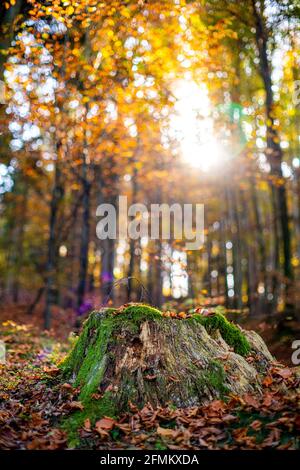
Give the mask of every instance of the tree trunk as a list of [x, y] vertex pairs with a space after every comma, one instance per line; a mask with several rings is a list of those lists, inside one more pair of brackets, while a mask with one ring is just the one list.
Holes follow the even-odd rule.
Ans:
[[[27, 1], [25, 0], [16, 0], [15, 5], [12, 5], [7, 9], [4, 4], [0, 5], [0, 28], [5, 27], [3, 26], [8, 26], [8, 34], [2, 34], [2, 31], [0, 30], [1, 35], [0, 44], [0, 50], [5, 51], [10, 47], [14, 32], [14, 28], [12, 26], [15, 20], [19, 14], [24, 13], [26, 7]], [[4, 68], [4, 65], [8, 57], [4, 54], [0, 54], [0, 80], [2, 80]]]
[[243, 305], [242, 296], [242, 285], [243, 281], [242, 262], [243, 253], [242, 246], [241, 230], [240, 226], [241, 224], [239, 211], [239, 207], [237, 199], [236, 188], [232, 188], [230, 192], [231, 192], [232, 208], [232, 215], [234, 231], [232, 236], [233, 240], [233, 254], [234, 276], [235, 308], [241, 309]]
[[82, 219], [81, 242], [80, 247], [79, 270], [79, 280], [77, 290], [77, 307], [81, 306], [83, 302], [86, 289], [86, 284], [88, 265], [89, 236], [90, 234], [90, 187], [91, 187], [87, 172], [88, 168], [87, 165], [86, 154], [83, 155], [82, 174], [83, 200], [82, 201], [83, 210]]
[[224, 303], [226, 307], [229, 307], [230, 300], [229, 299], [228, 293], [229, 287], [228, 289], [227, 268], [228, 264], [227, 266], [226, 246], [227, 228], [227, 218], [226, 213], [223, 213], [220, 222], [220, 231], [221, 249], [222, 253], [221, 258], [223, 261], [220, 266], [220, 274], [223, 275], [224, 281], [224, 298], [225, 302]]
[[[113, 289], [114, 273], [115, 246], [115, 240], [111, 239], [106, 239], [102, 241], [101, 248], [102, 248], [101, 265], [101, 288], [103, 300], [113, 300], [115, 294]], [[109, 295], [110, 299], [107, 299]]]
[[210, 299], [213, 295], [212, 290], [212, 279], [211, 275], [213, 268], [212, 246], [212, 236], [209, 230], [208, 230], [206, 246], [207, 254], [207, 267], [206, 280], [204, 277], [204, 284], [207, 289], [207, 294]]
[[[129, 242], [129, 256], [128, 279], [128, 299], [126, 300], [130, 301], [134, 299], [132, 297], [133, 295], [133, 279], [135, 268], [135, 252], [136, 242], [134, 239], [130, 239]], [[134, 158], [133, 163], [134, 167], [133, 171], [132, 182], [132, 199], [131, 203], [134, 204], [136, 203], [137, 193], [138, 189], [137, 174], [137, 169], [135, 163], [136, 163]]]
[[163, 286], [162, 271], [162, 243], [161, 239], [160, 239], [155, 242], [156, 250], [156, 252], [154, 264], [155, 264], [154, 269], [155, 276], [154, 285], [154, 304], [159, 308], [160, 308], [163, 302], [163, 294], [162, 290]]
[[267, 148], [266, 155], [270, 164], [272, 176], [276, 179], [272, 184], [278, 206], [277, 207], [282, 239], [284, 267], [284, 274], [287, 279], [291, 281], [293, 277], [291, 261], [291, 241], [287, 201], [286, 187], [283, 178], [281, 165], [283, 156], [278, 133], [275, 126], [274, 111], [274, 101], [272, 85], [272, 72], [267, 53], [268, 49], [268, 35], [262, 11], [258, 10], [256, 0], [252, 0], [253, 11], [255, 22], [256, 42], [259, 55], [259, 66], [261, 75], [264, 85], [266, 97], [265, 103], [266, 107]]
[[20, 207], [20, 217], [18, 220], [18, 230], [17, 241], [15, 245], [16, 255], [16, 263], [15, 268], [16, 270], [12, 287], [12, 296], [14, 304], [19, 302], [20, 284], [20, 273], [22, 268], [24, 255], [24, 233], [27, 215], [28, 195], [28, 185], [24, 181], [22, 191], [22, 199]]
[[[62, 365], [62, 380], [69, 380], [80, 389], [79, 398], [85, 409], [93, 409], [96, 417], [117, 415], [129, 409], [130, 403], [141, 407], [149, 402], [155, 406], [172, 405], [178, 407], [187, 407], [201, 405], [211, 400], [221, 398], [231, 394], [238, 396], [252, 392], [260, 393], [262, 380], [273, 359], [262, 339], [254, 332], [242, 331], [232, 324], [219, 312], [210, 317], [195, 315], [182, 320], [163, 316], [159, 310], [142, 304], [127, 304], [119, 309], [104, 309], [99, 312], [93, 312], [84, 325], [83, 330], [73, 350]], [[81, 420], [86, 418], [85, 410], [82, 415], [77, 412], [74, 422], [74, 430], [78, 429]], [[254, 359], [250, 364], [246, 359], [249, 353]], [[69, 429], [73, 426], [72, 415], [69, 419]], [[100, 400], [93, 399], [95, 393], [100, 394]]]
[[19, 285], [20, 271], [22, 267], [23, 261], [24, 228], [25, 228], [28, 197], [28, 185], [22, 173], [17, 169], [14, 176], [13, 195], [11, 219], [7, 226], [7, 236], [12, 242], [7, 250], [7, 263], [6, 286], [7, 296], [17, 303], [19, 299]]
[[[57, 301], [57, 285], [56, 287], [55, 282], [57, 263], [57, 246], [56, 241], [58, 212], [60, 203], [63, 197], [64, 190], [62, 183], [62, 178], [60, 166], [59, 156], [55, 166], [55, 170], [54, 181], [50, 206], [49, 232], [48, 247], [48, 253], [46, 269], [46, 301], [44, 313], [44, 325], [45, 329], [49, 329], [51, 325], [51, 311], [52, 307]], [[61, 143], [57, 147], [57, 156], [61, 151]]]

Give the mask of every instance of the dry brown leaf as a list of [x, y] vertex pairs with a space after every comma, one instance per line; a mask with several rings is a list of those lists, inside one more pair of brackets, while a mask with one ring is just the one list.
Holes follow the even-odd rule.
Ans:
[[179, 432], [173, 429], [165, 428], [163, 428], [158, 426], [156, 431], [159, 436], [169, 438], [174, 439], [177, 437]]
[[276, 374], [280, 376], [284, 379], [286, 379], [292, 376], [292, 372], [289, 368], [285, 368], [283, 369], [276, 369]]
[[92, 431], [91, 430], [91, 423], [89, 418], [87, 418], [84, 422], [84, 430], [88, 432]]
[[84, 408], [83, 404], [79, 401], [73, 401], [69, 403], [68, 404], [68, 408], [75, 410], [81, 410], [81, 412]]
[[97, 421], [95, 425], [95, 427], [97, 430], [98, 431], [99, 429], [108, 431], [112, 429], [113, 429], [114, 426], [116, 422], [114, 419], [107, 417]]

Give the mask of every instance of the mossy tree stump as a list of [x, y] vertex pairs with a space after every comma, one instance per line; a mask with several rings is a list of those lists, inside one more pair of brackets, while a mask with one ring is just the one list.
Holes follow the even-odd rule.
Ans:
[[[166, 318], [159, 310], [145, 305], [133, 304], [119, 310], [105, 309], [90, 314], [72, 351], [61, 366], [62, 370], [63, 380], [68, 380], [80, 388], [79, 398], [84, 407], [84, 411], [78, 411], [72, 418], [71, 427], [80, 425], [86, 417], [97, 419], [103, 416], [117, 416], [128, 409], [130, 402], [140, 407], [149, 402], [153, 405], [185, 407], [203, 404], [210, 400], [224, 397], [230, 394], [239, 395], [251, 392], [260, 393], [261, 382], [264, 371], [273, 359], [262, 339], [256, 333], [243, 331], [231, 323], [220, 313], [207, 317], [197, 314], [185, 319]], [[95, 394], [101, 395], [101, 399], [94, 399]], [[250, 354], [253, 359], [246, 361]]]

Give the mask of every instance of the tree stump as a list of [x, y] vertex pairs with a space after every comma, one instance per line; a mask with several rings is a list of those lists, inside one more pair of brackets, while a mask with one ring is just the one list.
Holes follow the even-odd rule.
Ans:
[[139, 407], [149, 402], [154, 406], [163, 406], [188, 407], [204, 404], [211, 400], [223, 398], [229, 395], [242, 395], [246, 393], [260, 393], [263, 376], [273, 359], [261, 337], [252, 331], [245, 331], [231, 323], [219, 312], [207, 317], [197, 314], [192, 315], [187, 318], [169, 318], [153, 307], [139, 304], [130, 304], [118, 309], [110, 308], [91, 313], [83, 325], [83, 329], [71, 353], [61, 365], [63, 380], [68, 380], [80, 389], [79, 399], [83, 405], [84, 409], [75, 413], [71, 424], [78, 427], [86, 418], [97, 419], [103, 416], [117, 416], [128, 409], [131, 403]]

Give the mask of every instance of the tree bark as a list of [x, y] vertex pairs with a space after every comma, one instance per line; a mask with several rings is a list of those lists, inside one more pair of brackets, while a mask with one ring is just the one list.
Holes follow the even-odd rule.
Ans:
[[[14, 22], [18, 15], [24, 13], [27, 5], [27, 0], [16, 0], [15, 5], [11, 5], [7, 10], [4, 4], [0, 5], [0, 31], [1, 35], [0, 44], [0, 50], [4, 51], [9, 48], [14, 34], [14, 29], [12, 26]], [[4, 69], [4, 65], [7, 59], [6, 55], [1, 53], [0, 56], [0, 80], [2, 80]], [[8, 33], [3, 35], [1, 30], [6, 27], [8, 27]]]
[[[129, 242], [129, 256], [128, 279], [128, 296], [127, 300], [129, 301], [133, 300], [132, 295], [133, 297], [133, 279], [135, 268], [135, 254], [136, 242], [134, 239], [130, 239]], [[132, 204], [135, 204], [136, 202], [138, 188], [138, 184], [137, 177], [138, 176], [137, 169], [135, 163], [135, 158], [133, 161], [134, 169], [133, 168], [132, 182]]]
[[79, 269], [79, 280], [77, 290], [77, 307], [80, 307], [83, 303], [86, 290], [86, 285], [88, 266], [89, 237], [90, 235], [90, 190], [91, 186], [88, 175], [88, 166], [86, 154], [83, 154], [82, 173], [81, 177], [83, 193], [82, 206], [83, 213], [82, 216], [82, 220], [81, 241], [80, 246]]
[[256, 43], [259, 55], [259, 66], [260, 72], [264, 85], [266, 97], [265, 99], [266, 115], [267, 141], [267, 148], [266, 155], [270, 164], [272, 176], [276, 179], [272, 184], [274, 193], [278, 207], [279, 221], [281, 229], [283, 251], [284, 267], [284, 275], [290, 282], [293, 278], [291, 259], [291, 241], [287, 200], [286, 187], [283, 178], [281, 165], [283, 154], [281, 149], [279, 136], [275, 126], [274, 111], [274, 99], [272, 87], [272, 72], [267, 53], [268, 49], [268, 35], [263, 15], [263, 11], [259, 11], [256, 0], [252, 0], [252, 4], [255, 23], [255, 31]]
[[55, 282], [57, 266], [57, 246], [56, 239], [57, 231], [58, 213], [59, 207], [63, 197], [64, 192], [60, 164], [61, 143], [59, 142], [57, 146], [57, 160], [55, 164], [55, 170], [51, 201], [50, 206], [48, 251], [46, 269], [46, 282], [45, 286], [46, 296], [46, 301], [44, 313], [44, 325], [45, 329], [49, 329], [51, 325], [51, 311], [52, 307], [57, 301], [57, 287]]
[[[92, 405], [95, 392], [102, 395], [96, 403], [97, 418], [106, 415], [117, 415], [129, 409], [130, 403], [141, 407], [147, 403], [157, 406], [165, 406], [169, 404], [178, 407], [198, 406], [214, 399], [219, 399], [231, 394], [238, 396], [248, 393], [260, 393], [262, 382], [273, 359], [262, 339], [255, 333], [242, 330], [231, 324], [221, 315], [216, 313], [217, 327], [209, 329], [202, 321], [203, 317], [198, 315], [182, 320], [164, 317], [157, 309], [141, 304], [129, 304], [119, 309], [103, 309], [90, 315], [74, 348], [61, 367], [62, 373], [61, 380], [71, 381], [80, 391], [79, 399], [87, 410]], [[227, 331], [234, 329], [239, 339], [234, 346]], [[238, 341], [247, 341], [247, 352], [238, 351]], [[247, 363], [248, 353], [256, 360]], [[79, 427], [77, 418], [75, 430]], [[82, 419], [87, 418], [83, 412]]]

